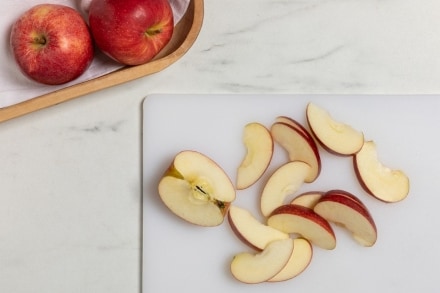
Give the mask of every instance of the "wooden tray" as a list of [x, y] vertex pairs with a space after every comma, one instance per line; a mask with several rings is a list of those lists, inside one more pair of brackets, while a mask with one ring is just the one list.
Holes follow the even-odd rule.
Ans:
[[70, 100], [96, 91], [133, 80], [148, 75], [161, 71], [175, 62], [179, 59], [186, 53], [196, 40], [201, 29], [204, 13], [204, 4], [203, 0], [191, 0], [185, 14], [175, 27], [174, 34], [171, 40], [153, 61], [142, 65], [134, 66], [127, 66], [108, 74], [83, 82], [49, 93], [25, 101], [17, 104], [0, 109], [0, 122], [1, 122]]

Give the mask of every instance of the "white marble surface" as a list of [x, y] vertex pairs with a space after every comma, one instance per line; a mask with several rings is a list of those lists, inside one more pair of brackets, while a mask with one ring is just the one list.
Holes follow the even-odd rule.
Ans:
[[141, 104], [145, 96], [154, 93], [361, 93], [440, 94], [440, 3], [436, 0], [382, 0], [360, 1], [336, 0], [260, 0], [222, 1], [206, 0], [205, 5], [205, 21], [199, 39], [187, 54], [174, 65], [160, 73], [90, 95], [0, 124], [0, 287], [2, 292], [83, 292], [131, 293], [141, 291]]

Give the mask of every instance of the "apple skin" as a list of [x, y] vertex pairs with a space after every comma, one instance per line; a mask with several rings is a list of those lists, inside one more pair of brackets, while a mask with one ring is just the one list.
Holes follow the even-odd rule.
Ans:
[[168, 0], [93, 0], [89, 7], [89, 21], [92, 34], [97, 45], [105, 54], [122, 64], [129, 65], [138, 65], [143, 64], [153, 59], [170, 40], [173, 34], [174, 26], [173, 12]]
[[63, 5], [51, 4], [41, 4], [33, 7], [22, 14], [13, 25], [10, 34], [10, 45], [14, 58], [23, 74], [31, 79], [44, 84], [53, 85], [63, 84], [77, 78], [88, 68], [94, 57], [94, 51], [92, 38], [88, 26], [80, 14], [72, 8]]

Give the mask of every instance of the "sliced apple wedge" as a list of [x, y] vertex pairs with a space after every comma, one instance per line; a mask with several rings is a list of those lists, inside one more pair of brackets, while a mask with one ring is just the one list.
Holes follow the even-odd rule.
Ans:
[[329, 250], [336, 248], [336, 240], [334, 232], [328, 221], [321, 216], [315, 213], [313, 209], [307, 208], [299, 205], [291, 204], [287, 204], [279, 207], [272, 212], [267, 221], [268, 225], [285, 233], [292, 234], [298, 234], [319, 247]]
[[188, 150], [178, 153], [160, 181], [158, 187], [159, 196], [167, 207], [175, 214], [188, 222], [202, 226], [215, 226], [219, 225], [223, 222], [229, 206], [232, 201], [234, 201], [236, 194], [234, 187], [230, 179], [221, 167], [211, 159], [202, 153]]
[[291, 161], [281, 166], [270, 176], [263, 189], [261, 196], [260, 205], [262, 214], [267, 217], [276, 208], [283, 204], [287, 196], [295, 193], [305, 181], [311, 169], [310, 165], [301, 161]]
[[326, 192], [316, 191], [308, 191], [310, 192], [305, 192], [300, 194], [293, 199], [290, 203], [300, 205], [309, 208], [313, 209], [313, 208], [319, 200], [325, 193]]
[[246, 125], [243, 134], [243, 142], [246, 148], [246, 154], [237, 170], [236, 187], [239, 190], [245, 189], [252, 185], [264, 174], [270, 163], [272, 158], [274, 145], [272, 137], [269, 130], [263, 125], [259, 123], [254, 122]]
[[275, 120], [275, 122], [278, 122], [287, 124], [292, 127], [297, 129], [299, 131], [308, 139], [313, 140], [313, 137], [309, 131], [300, 123], [296, 120], [290, 117], [286, 116], [278, 116]]
[[368, 210], [368, 209], [364, 203], [358, 197], [351, 193], [347, 191], [339, 189], [333, 189], [335, 190], [330, 190], [325, 193], [325, 194], [329, 195], [334, 194], [338, 194], [336, 195], [347, 197], [345, 198], [349, 199], [362, 206], [366, 209]]
[[275, 240], [288, 239], [289, 235], [280, 231], [269, 226], [264, 224], [254, 217], [251, 212], [247, 210], [231, 204], [228, 214], [228, 219], [231, 227], [234, 232], [241, 241], [253, 248], [257, 250], [262, 250], [271, 242]]
[[293, 239], [287, 238], [289, 239], [276, 240], [269, 243], [264, 250], [256, 254], [245, 252], [235, 255], [230, 265], [230, 269], [233, 276], [238, 280], [244, 283], [253, 284], [264, 282], [272, 278], [284, 268], [288, 262], [294, 249], [294, 244]]
[[409, 192], [410, 186], [409, 178], [407, 176], [403, 171], [392, 169], [383, 165], [378, 159], [377, 148], [374, 141], [366, 141], [361, 149], [354, 157], [354, 168], [362, 187], [369, 193], [380, 200], [387, 202], [397, 202], [406, 198]]
[[303, 238], [297, 238], [293, 240], [294, 244], [294, 249], [286, 266], [276, 275], [272, 278], [267, 281], [272, 282], [276, 282], [285, 281], [293, 278], [297, 276], [301, 273], [307, 268], [310, 263], [312, 258], [313, 252], [312, 246], [309, 241]]
[[307, 106], [306, 113], [308, 123], [313, 135], [321, 143], [324, 148], [333, 153], [344, 155], [352, 155], [358, 152], [362, 147], [364, 140], [363, 132], [359, 131], [348, 125], [335, 120], [332, 117], [327, 111], [313, 103], [309, 103]]
[[339, 190], [332, 190], [323, 195], [319, 202], [315, 205], [314, 210], [315, 212], [327, 220], [335, 223], [344, 227], [351, 232], [355, 240], [362, 245], [369, 247], [374, 245], [377, 239], [377, 231], [375, 223], [370, 213], [364, 204], [360, 203], [360, 199], [347, 191]]
[[318, 176], [321, 170], [321, 160], [317, 146], [314, 140], [307, 137], [302, 130], [282, 122], [275, 122], [271, 127], [271, 133], [273, 138], [281, 147], [285, 149], [288, 154], [290, 161], [302, 161], [312, 166], [306, 180], [307, 183], [313, 182]]

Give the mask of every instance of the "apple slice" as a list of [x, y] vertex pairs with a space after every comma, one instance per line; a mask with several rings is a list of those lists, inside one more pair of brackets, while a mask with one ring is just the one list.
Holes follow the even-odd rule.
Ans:
[[319, 200], [325, 193], [326, 192], [316, 191], [308, 191], [310, 192], [305, 192], [295, 197], [290, 203], [300, 205], [309, 208], [313, 208]]
[[246, 125], [244, 129], [243, 138], [243, 142], [246, 148], [246, 154], [237, 171], [236, 188], [240, 190], [247, 188], [255, 183], [264, 173], [268, 167], [272, 158], [274, 145], [272, 137], [269, 130], [263, 125], [259, 123], [254, 122]]
[[272, 282], [276, 282], [285, 281], [293, 278], [297, 276], [301, 273], [307, 268], [310, 263], [312, 258], [313, 252], [312, 246], [309, 241], [303, 238], [297, 238], [293, 240], [294, 244], [294, 249], [286, 266], [276, 275], [272, 278], [267, 281]]
[[239, 239], [243, 241], [244, 243], [257, 250], [262, 250], [271, 242], [275, 240], [288, 239], [289, 235], [271, 227], [262, 223], [253, 216], [251, 212], [245, 209], [232, 205], [231, 204], [228, 214], [228, 218], [230, 225], [232, 229]]
[[362, 206], [366, 209], [368, 209], [366, 206], [358, 197], [351, 193], [347, 191], [339, 189], [333, 189], [335, 190], [330, 190], [325, 193], [326, 194], [328, 195], [337, 193], [340, 196], [344, 196], [348, 199], [349, 199]]
[[368, 193], [385, 202], [397, 202], [406, 198], [409, 192], [410, 186], [409, 179], [403, 171], [388, 168], [381, 163], [378, 158], [377, 149], [376, 145], [374, 141], [366, 141], [361, 149], [354, 157], [354, 169], [361, 185]]
[[268, 225], [285, 233], [292, 234], [298, 234], [319, 247], [329, 250], [336, 248], [336, 240], [334, 232], [328, 221], [321, 216], [314, 212], [314, 210], [309, 208], [294, 204], [287, 204], [279, 207], [272, 212], [267, 221]]
[[170, 166], [161, 179], [158, 186], [158, 190], [160, 197], [166, 206], [175, 214], [188, 222], [202, 226], [215, 226], [220, 225], [223, 221], [231, 202], [235, 199], [236, 193], [233, 184], [222, 168], [210, 158], [199, 152], [187, 150], [177, 154]]
[[264, 216], [269, 216], [272, 211], [283, 204], [285, 199], [288, 195], [293, 194], [298, 190], [305, 181], [310, 171], [311, 167], [307, 163], [300, 161], [293, 161], [285, 164], [278, 168], [269, 178], [263, 189], [260, 202], [261, 211]]
[[271, 133], [274, 140], [276, 142], [287, 151], [290, 161], [302, 161], [310, 165], [311, 167], [310, 171], [305, 181], [309, 183], [315, 181], [319, 174], [321, 169], [321, 160], [317, 146], [314, 140], [307, 137], [302, 130], [285, 123], [279, 122], [275, 122], [271, 128]]
[[344, 227], [351, 232], [355, 240], [361, 245], [369, 247], [374, 245], [377, 239], [377, 231], [375, 223], [370, 213], [364, 204], [360, 203], [360, 199], [352, 194], [342, 190], [332, 190], [325, 194], [314, 207], [314, 211], [321, 216], [331, 222], [333, 222]]
[[264, 282], [272, 278], [284, 268], [288, 262], [294, 249], [294, 244], [293, 239], [287, 238], [289, 239], [276, 240], [269, 243], [264, 250], [256, 254], [249, 253], [245, 252], [235, 255], [230, 265], [230, 269], [233, 276], [239, 281], [250, 284], [254, 284]]
[[278, 116], [275, 120], [275, 122], [278, 122], [287, 124], [292, 127], [297, 129], [299, 131], [308, 139], [313, 140], [313, 136], [310, 133], [302, 124], [295, 120], [289, 117], [285, 116]]
[[364, 137], [363, 133], [346, 124], [336, 121], [332, 117], [327, 111], [313, 103], [308, 103], [306, 111], [307, 120], [312, 133], [324, 148], [333, 153], [344, 155], [352, 155], [358, 152], [362, 147], [364, 141]]

